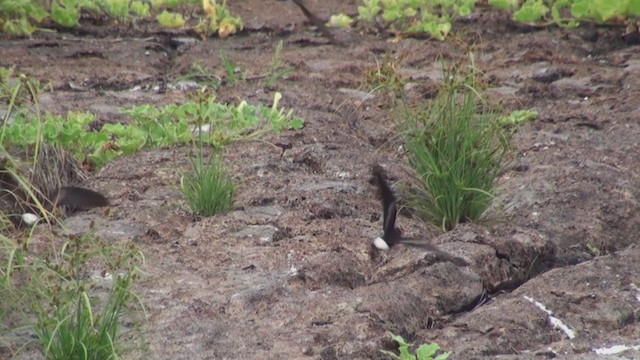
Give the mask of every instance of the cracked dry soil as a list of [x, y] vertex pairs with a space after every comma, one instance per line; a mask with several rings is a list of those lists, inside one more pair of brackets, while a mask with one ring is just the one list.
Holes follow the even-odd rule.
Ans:
[[[187, 148], [154, 149], [118, 159], [92, 175], [86, 185], [103, 192], [113, 202], [109, 212], [97, 210], [77, 214], [65, 220], [70, 231], [83, 232], [93, 220], [101, 237], [116, 242], [133, 242], [142, 248], [148, 263], [136, 288], [150, 315], [144, 327], [149, 359], [383, 359], [379, 349], [395, 348], [384, 332], [391, 331], [417, 343], [434, 341], [453, 353], [450, 359], [638, 359], [640, 351], [631, 349], [614, 355], [599, 355], [594, 350], [618, 345], [639, 346], [640, 254], [637, 244], [639, 229], [640, 47], [623, 42], [619, 29], [587, 27], [569, 31], [555, 28], [533, 29], [512, 24], [505, 14], [482, 10], [453, 27], [466, 33], [460, 40], [476, 50], [477, 64], [493, 82], [489, 95], [508, 110], [532, 108], [540, 111], [537, 119], [522, 126], [513, 138], [514, 150], [499, 181], [499, 197], [488, 221], [441, 234], [420, 221], [400, 213], [398, 223], [406, 234], [428, 237], [441, 249], [466, 260], [469, 266], [457, 266], [418, 249], [395, 247], [384, 264], [370, 254], [369, 242], [381, 233], [381, 209], [370, 174], [370, 164], [381, 163], [396, 180], [409, 175], [406, 158], [399, 150], [387, 96], [366, 97], [353, 89], [362, 89], [364, 73], [388, 52], [407, 55], [399, 72], [410, 80], [403, 90], [408, 100], [418, 104], [432, 97], [441, 75], [437, 59], [463, 60], [466, 53], [451, 43], [408, 38], [397, 42], [356, 31], [333, 30], [341, 46], [313, 32], [301, 11], [289, 2], [247, 0], [231, 2], [231, 9], [245, 20], [245, 31], [226, 40], [179, 41], [182, 35], [140, 25], [134, 30], [112, 26], [84, 29], [75, 34], [41, 33], [28, 40], [4, 39], [0, 42], [0, 66], [16, 65], [18, 70], [52, 82], [55, 91], [42, 97], [43, 109], [60, 113], [75, 110], [93, 111], [101, 122], [123, 121], [117, 107], [148, 103], [162, 105], [186, 100], [186, 92], [170, 86], [196, 62], [222, 76], [224, 72], [218, 54], [222, 50], [246, 72], [247, 81], [217, 89], [219, 102], [271, 103], [275, 89], [283, 93], [282, 106], [292, 109], [307, 122], [303, 131], [266, 136], [266, 142], [237, 142], [224, 149], [227, 167], [240, 184], [232, 212], [208, 218], [192, 218], [178, 189], [179, 178], [189, 165]], [[295, 70], [272, 88], [264, 88], [256, 78], [268, 69], [276, 41], [284, 40], [282, 59]], [[337, 12], [356, 13], [356, 1], [308, 1], [309, 8], [324, 19]], [[541, 303], [576, 334], [573, 338], [553, 326], [549, 315], [534, 303]], [[25, 351], [22, 358], [38, 358], [33, 351]]]

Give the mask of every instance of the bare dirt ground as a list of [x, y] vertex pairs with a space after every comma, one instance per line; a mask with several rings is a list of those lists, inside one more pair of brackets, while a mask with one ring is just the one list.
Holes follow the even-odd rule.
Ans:
[[[381, 233], [381, 207], [370, 179], [370, 164], [381, 163], [396, 180], [408, 176], [406, 156], [399, 150], [388, 99], [382, 95], [370, 99], [347, 89], [362, 89], [365, 71], [387, 52], [407, 55], [400, 72], [410, 79], [404, 94], [415, 103], [430, 98], [441, 74], [437, 59], [460, 60], [467, 55], [451, 43], [407, 38], [397, 42], [358, 31], [334, 31], [342, 47], [314, 33], [299, 10], [290, 2], [246, 0], [229, 4], [246, 23], [243, 33], [224, 39], [180, 43], [178, 34], [140, 26], [136, 29], [101, 28], [74, 34], [39, 34], [28, 40], [3, 39], [0, 43], [0, 63], [53, 82], [54, 93], [43, 96], [44, 109], [62, 113], [73, 110], [95, 111], [100, 121], [121, 121], [117, 107], [148, 103], [162, 105], [186, 100], [186, 93], [169, 86], [195, 62], [223, 76], [219, 55], [221, 49], [252, 78], [267, 72], [277, 40], [284, 40], [283, 61], [296, 70], [270, 90], [255, 79], [218, 89], [218, 101], [271, 104], [275, 88], [283, 93], [282, 104], [306, 120], [303, 131], [266, 136], [265, 142], [238, 142], [225, 148], [226, 164], [240, 184], [233, 212], [208, 218], [192, 218], [178, 188], [180, 175], [188, 169], [188, 148], [153, 149], [117, 160], [92, 175], [86, 185], [104, 192], [112, 201], [111, 210], [79, 213], [65, 220], [69, 228], [80, 233], [94, 220], [101, 236], [112, 241], [133, 242], [141, 247], [148, 263], [137, 289], [150, 315], [144, 329], [151, 359], [382, 359], [379, 349], [395, 348], [385, 335], [388, 330], [416, 343], [436, 341], [456, 359], [542, 359], [639, 358], [640, 251], [636, 243], [639, 230], [640, 46], [625, 44], [618, 29], [587, 27], [574, 30], [528, 28], [511, 24], [507, 15], [484, 11], [455, 24], [454, 29], [466, 32], [460, 41], [475, 48], [478, 65], [492, 82], [491, 96], [509, 109], [536, 108], [540, 117], [520, 128], [514, 138], [515, 150], [499, 180], [500, 193], [486, 223], [462, 226], [444, 235], [416, 219], [401, 214], [398, 221], [405, 234], [429, 238], [442, 249], [465, 259], [470, 265], [461, 267], [421, 250], [394, 247], [385, 263], [370, 254], [369, 242]], [[356, 1], [308, 1], [309, 7], [324, 19], [337, 12], [356, 13]], [[595, 350], [619, 345], [637, 347], [615, 355], [598, 355]], [[574, 338], [555, 326], [550, 316], [536, 302], [543, 305], [574, 332]]]

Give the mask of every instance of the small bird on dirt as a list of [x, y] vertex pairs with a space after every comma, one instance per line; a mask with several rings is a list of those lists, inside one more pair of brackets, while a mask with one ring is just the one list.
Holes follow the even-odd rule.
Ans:
[[385, 171], [379, 164], [373, 167], [373, 175], [377, 182], [382, 200], [383, 210], [383, 235], [374, 239], [373, 244], [378, 250], [388, 250], [396, 244], [401, 243], [409, 246], [422, 248], [437, 254], [441, 258], [460, 265], [467, 265], [464, 260], [446, 253], [436, 247], [425, 240], [421, 240], [408, 238], [404, 238], [396, 227], [395, 224], [397, 213], [397, 199], [390, 185]]
[[[78, 187], [63, 187], [59, 189], [57, 197], [54, 202], [47, 201], [43, 204], [46, 211], [53, 211], [54, 209], [63, 207], [73, 211], [81, 208], [88, 209], [86, 208], [103, 207], [109, 205], [108, 199], [103, 195], [95, 191], [89, 189]], [[28, 226], [34, 225], [40, 218], [39, 216], [31, 212], [26, 212], [21, 215], [21, 222]]]
[[51, 145], [44, 144], [36, 149], [29, 147], [0, 152], [0, 222], [6, 218], [18, 227], [26, 225], [31, 226], [50, 214], [55, 216], [59, 210], [73, 211], [77, 209], [107, 206], [109, 202], [105, 196], [95, 191], [73, 185], [80, 183], [86, 178], [80, 163], [63, 148]]

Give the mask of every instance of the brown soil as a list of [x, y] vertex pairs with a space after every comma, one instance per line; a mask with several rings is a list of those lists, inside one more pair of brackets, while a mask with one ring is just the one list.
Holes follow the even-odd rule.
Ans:
[[[248, 0], [232, 2], [232, 10], [245, 20], [245, 31], [227, 39], [179, 42], [181, 35], [152, 28], [86, 28], [76, 34], [41, 33], [28, 40], [5, 39], [0, 42], [0, 66], [17, 65], [19, 71], [52, 81], [55, 92], [44, 95], [41, 103], [46, 110], [61, 113], [74, 110], [95, 112], [101, 122], [124, 120], [117, 108], [147, 103], [160, 105], [184, 101], [187, 93], [170, 86], [196, 62], [223, 77], [219, 54], [222, 50], [246, 72], [247, 81], [217, 89], [218, 101], [271, 104], [275, 90], [283, 92], [282, 104], [306, 120], [304, 130], [267, 136], [264, 142], [241, 142], [225, 148], [227, 168], [239, 182], [234, 211], [209, 218], [192, 218], [178, 188], [180, 176], [188, 169], [188, 148], [152, 149], [117, 160], [91, 176], [86, 186], [102, 191], [113, 202], [110, 211], [81, 212], [65, 220], [71, 231], [82, 232], [94, 221], [102, 238], [138, 244], [148, 260], [137, 289], [150, 316], [144, 327], [149, 359], [383, 359], [379, 349], [395, 348], [385, 335], [388, 330], [416, 343], [435, 341], [453, 353], [451, 359], [606, 358], [595, 353], [596, 348], [639, 345], [640, 252], [635, 239], [640, 232], [638, 159], [640, 155], [640, 47], [624, 43], [617, 28], [535, 29], [512, 24], [504, 14], [484, 11], [455, 24], [457, 43], [408, 38], [396, 42], [364, 32], [333, 30], [337, 43], [314, 32], [299, 9], [290, 2]], [[515, 150], [499, 180], [500, 193], [486, 223], [462, 226], [444, 235], [420, 221], [401, 214], [398, 221], [405, 234], [426, 237], [443, 250], [467, 260], [468, 266], [457, 265], [424, 251], [400, 247], [390, 250], [385, 261], [370, 255], [370, 241], [381, 233], [381, 208], [370, 174], [370, 165], [380, 162], [396, 180], [409, 176], [406, 157], [399, 149], [388, 96], [365, 97], [353, 89], [363, 89], [364, 72], [388, 53], [407, 55], [399, 72], [411, 80], [403, 89], [410, 102], [419, 103], [431, 97], [441, 74], [438, 58], [448, 61], [465, 60], [465, 46], [475, 49], [477, 64], [492, 82], [491, 96], [508, 110], [531, 108], [539, 110], [539, 118], [521, 127], [514, 137]], [[284, 40], [283, 59], [295, 72], [267, 89], [256, 78], [268, 71], [275, 43]], [[311, 10], [324, 19], [337, 12], [356, 13], [356, 1], [308, 1]], [[576, 333], [574, 339], [558, 329], [535, 302], [539, 302]], [[630, 350], [609, 358], [640, 358], [640, 350]], [[27, 350], [21, 356], [38, 358]]]

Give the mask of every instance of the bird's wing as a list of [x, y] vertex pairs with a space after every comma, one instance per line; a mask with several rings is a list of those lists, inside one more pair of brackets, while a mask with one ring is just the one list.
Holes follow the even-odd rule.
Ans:
[[373, 174], [377, 181], [382, 199], [383, 207], [383, 226], [384, 234], [383, 238], [389, 243], [389, 247], [398, 240], [399, 234], [395, 227], [396, 216], [397, 212], [397, 201], [395, 195], [388, 182], [386, 174], [384, 170], [381, 166], [377, 165], [373, 167]]

